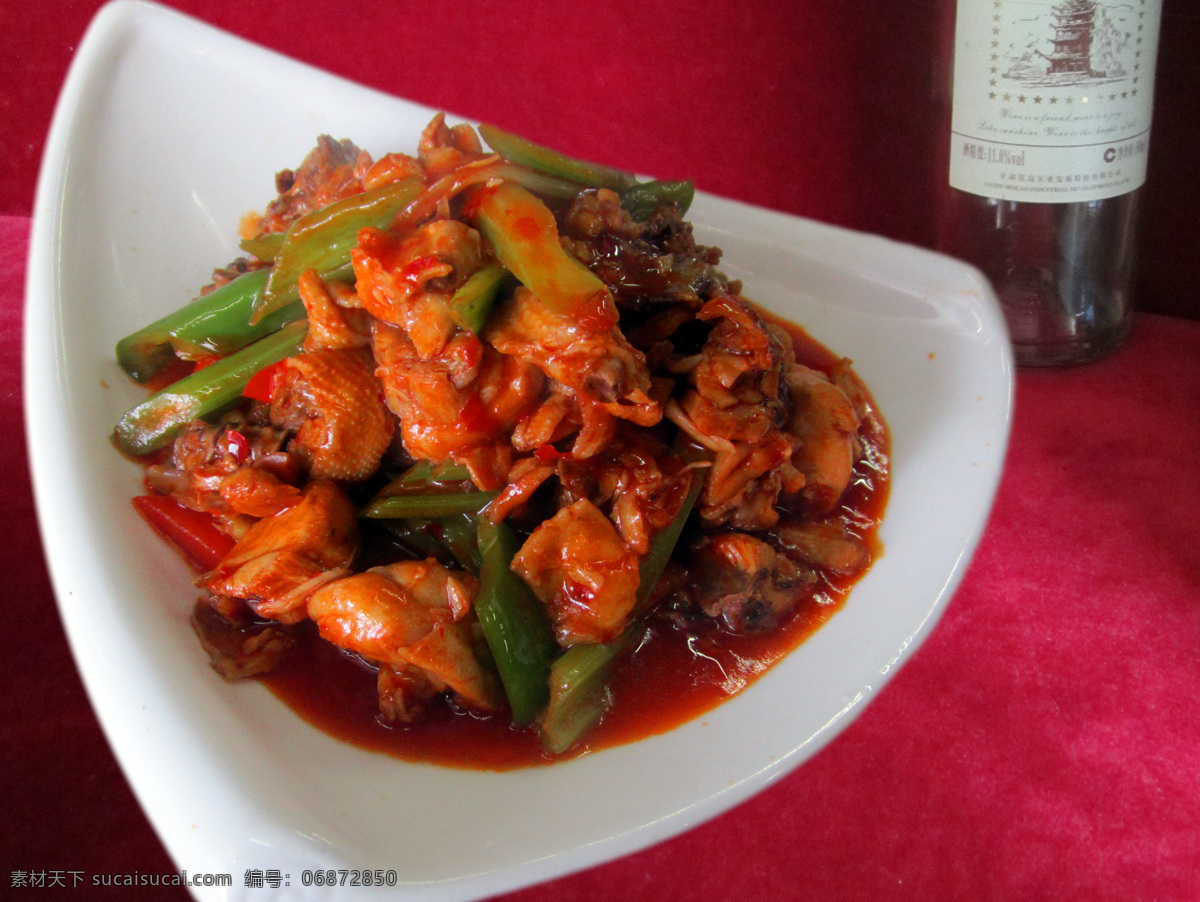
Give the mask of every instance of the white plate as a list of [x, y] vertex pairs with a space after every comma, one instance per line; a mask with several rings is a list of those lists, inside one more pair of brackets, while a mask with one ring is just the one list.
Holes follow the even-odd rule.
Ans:
[[672, 836], [742, 801], [814, 754], [858, 714], [930, 630], [957, 585], [982, 529], [1000, 473], [1011, 409], [1013, 364], [992, 290], [973, 269], [922, 250], [702, 195], [692, 210], [700, 241], [723, 247], [726, 272], [744, 280], [747, 295], [805, 325], [819, 340], [853, 358], [892, 426], [895, 480], [881, 537], [887, 551], [828, 625], [734, 701], [667, 734], [550, 767], [495, 774], [409, 764], [340, 743], [304, 723], [260, 685], [228, 686], [213, 674], [187, 622], [194, 594], [187, 569], [137, 518], [128, 500], [139, 491], [141, 469], [118, 456], [108, 441], [113, 422], [142, 395], [116, 368], [112, 349], [118, 337], [188, 300], [216, 264], [235, 256], [238, 217], [270, 199], [275, 170], [298, 163], [320, 132], [351, 138], [374, 153], [410, 149], [433, 111], [331, 77], [158, 7], [122, 1], [101, 11], [77, 54], [49, 138], [37, 200], [27, 292], [25, 385], [30, 453], [44, 541], [62, 616], [94, 706], [133, 789], [179, 868], [232, 874], [232, 888], [192, 890], [201, 899], [257, 899], [260, 891], [242, 888], [245, 869], [278, 870], [291, 886], [271, 898], [322, 895], [300, 887], [303, 871], [324, 868], [394, 869], [406, 899], [452, 899], [492, 894], [607, 860]]

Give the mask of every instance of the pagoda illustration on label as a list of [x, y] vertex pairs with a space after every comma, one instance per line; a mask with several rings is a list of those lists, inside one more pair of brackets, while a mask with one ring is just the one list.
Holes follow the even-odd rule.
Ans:
[[1110, 83], [1125, 80], [1135, 71], [1138, 56], [1138, 14], [1133, 3], [1102, 3], [1095, 0], [1064, 0], [1030, 11], [1031, 4], [1003, 4], [1007, 8], [1015, 7], [1019, 11], [1006, 22], [993, 28], [993, 35], [1006, 39], [999, 42], [1000, 57], [1008, 64], [999, 75], [1024, 84], [1050, 87]]

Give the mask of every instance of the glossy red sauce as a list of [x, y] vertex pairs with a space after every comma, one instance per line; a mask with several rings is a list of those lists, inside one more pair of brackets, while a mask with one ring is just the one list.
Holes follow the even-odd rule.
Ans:
[[[836, 613], [857, 578], [822, 578], [778, 630], [751, 636], [733, 636], [715, 626], [685, 633], [660, 622], [652, 626], [647, 639], [620, 664], [610, 681], [612, 704], [602, 721], [566, 757], [626, 743], [666, 731], [704, 714], [747, 687]], [[406, 760], [421, 760], [459, 768], [502, 770], [560, 761], [543, 753], [536, 731], [511, 729], [505, 717], [481, 718], [435, 705], [425, 720], [411, 727], [388, 726], [379, 719], [374, 669], [316, 637], [315, 629], [299, 629], [300, 643], [286, 665], [262, 679], [273, 692], [307, 721], [342, 740]], [[870, 450], [859, 463], [838, 512], [867, 543], [876, 557], [881, 551], [875, 536], [888, 496], [888, 436], [882, 420], [874, 417], [864, 424], [863, 434]], [[769, 317], [791, 333], [799, 363], [826, 371], [840, 360], [793, 324]]]

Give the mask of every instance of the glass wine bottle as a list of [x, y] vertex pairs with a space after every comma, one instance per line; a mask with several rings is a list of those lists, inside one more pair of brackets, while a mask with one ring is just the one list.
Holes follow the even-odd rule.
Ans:
[[948, 159], [938, 218], [938, 249], [976, 265], [991, 280], [1003, 307], [1018, 364], [1030, 366], [1054, 366], [1088, 362], [1116, 348], [1126, 336], [1130, 323], [1140, 188], [1145, 182], [1161, 0], [1106, 3], [1102, 0], [957, 0], [945, 41], [950, 94]]

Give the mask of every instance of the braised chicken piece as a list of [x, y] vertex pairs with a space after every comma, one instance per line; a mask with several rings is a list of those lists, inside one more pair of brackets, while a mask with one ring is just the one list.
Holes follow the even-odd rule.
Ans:
[[582, 499], [564, 508], [536, 528], [513, 560], [513, 570], [522, 577], [546, 607], [560, 644], [595, 643], [609, 641], [619, 635], [635, 605], [639, 582], [638, 557], [624, 545], [614, 525], [592, 502]]
[[485, 711], [497, 708], [496, 688], [477, 660], [468, 620], [478, 582], [468, 574], [452, 573], [434, 560], [397, 562], [329, 582], [308, 596], [307, 615], [316, 623], [323, 638], [382, 666], [380, 681], [386, 709], [395, 720], [407, 720], [406, 712], [420, 710], [424, 701], [450, 688], [466, 706]]
[[619, 439], [612, 440], [604, 453], [580, 459], [576, 454], [560, 455], [552, 451], [518, 460], [510, 471], [508, 484], [487, 510], [488, 516], [497, 523], [530, 500], [534, 493], [553, 476], [557, 482], [557, 507], [566, 508], [581, 500], [588, 500], [606, 512], [626, 548], [641, 556], [648, 553], [653, 536], [668, 525], [678, 513], [690, 482], [690, 468], [659, 443], [626, 428]]
[[377, 375], [389, 408], [399, 419], [405, 447], [415, 459], [459, 461], [470, 467], [478, 487], [492, 490], [502, 485], [511, 460], [506, 437], [537, 401], [544, 381], [541, 372], [534, 366], [482, 344], [474, 335], [460, 330], [438, 357], [422, 359], [406, 334], [398, 326], [377, 322], [372, 336]]
[[284, 481], [272, 471], [262, 467], [243, 466], [234, 470], [221, 480], [219, 487], [220, 498], [236, 513], [255, 518], [262, 518], [275, 515], [298, 503], [301, 498], [301, 490], [296, 486]]
[[[696, 245], [691, 226], [681, 218], [678, 208], [671, 206], [660, 208], [644, 222], [636, 220], [621, 206], [620, 197], [610, 189], [581, 192], [564, 217], [563, 234], [570, 252], [610, 286], [619, 310], [640, 310], [678, 304], [689, 319], [702, 303], [728, 287], [737, 290], [715, 267], [720, 258], [720, 250]], [[634, 341], [635, 346], [642, 348], [644, 344]]]
[[360, 311], [361, 303], [353, 285], [336, 281], [324, 282], [315, 270], [307, 270], [299, 277], [297, 288], [305, 308], [308, 327], [302, 347], [305, 351], [350, 349], [370, 346], [370, 317]]
[[277, 514], [257, 521], [235, 545], [214, 570], [200, 581], [213, 594], [244, 600], [258, 616], [284, 623], [295, 623], [307, 616], [304, 607], [310, 593], [323, 582], [346, 575], [358, 545], [357, 510], [342, 490], [329, 480], [308, 483], [299, 502]]
[[816, 581], [812, 573], [802, 569], [761, 540], [743, 533], [725, 532], [706, 538], [692, 554], [691, 578], [695, 602], [707, 616], [719, 619], [735, 632], [744, 633], [760, 632], [774, 628], [799, 600], [802, 589]]
[[241, 229], [244, 238], [262, 233], [284, 232], [296, 218], [362, 191], [362, 177], [372, 164], [371, 156], [348, 140], [337, 141], [326, 134], [318, 138], [316, 146], [296, 170], [283, 170], [276, 174], [276, 186], [279, 196], [269, 204], [263, 216], [244, 218]]
[[860, 573], [868, 568], [871, 562], [871, 551], [859, 538], [848, 532], [844, 526], [835, 522], [817, 522], [813, 523], [791, 523], [781, 526], [776, 533], [778, 544], [790, 557], [838, 574], [849, 575]]
[[235, 623], [225, 618], [207, 600], [200, 600], [194, 607], [191, 620], [192, 626], [214, 669], [230, 682], [271, 672], [280, 664], [294, 645], [294, 639], [284, 627], [274, 623]]
[[821, 517], [831, 511], [842, 496], [850, 480], [855, 460], [855, 448], [860, 419], [851, 401], [843, 391], [823, 374], [803, 366], [793, 365], [786, 371], [792, 406], [792, 412], [786, 431], [797, 439], [798, 445], [791, 462], [804, 476], [805, 482], [802, 491], [807, 515]]
[[377, 471], [383, 454], [390, 444], [395, 422], [384, 404], [369, 353], [362, 349], [316, 350], [289, 358], [280, 383], [272, 395], [271, 417], [277, 425], [296, 430], [290, 449], [306, 466], [312, 478], [354, 481], [365, 479]]
[[561, 498], [563, 504], [571, 504], [578, 498], [587, 497], [607, 512], [627, 548], [642, 556], [648, 553], [652, 538], [675, 519], [690, 484], [690, 468], [661, 445], [640, 434], [626, 429], [604, 454], [578, 463], [566, 459], [560, 463]]
[[699, 353], [676, 361], [671, 369], [687, 375], [689, 389], [679, 403], [668, 406], [668, 415], [695, 439], [715, 453], [714, 463], [704, 491], [701, 515], [707, 525], [752, 530], [769, 529], [779, 521], [777, 502], [781, 493], [792, 494], [804, 487], [804, 475], [791, 463], [798, 441], [784, 429], [789, 413], [789, 400], [784, 375], [794, 358], [788, 341], [758, 315], [748, 303], [738, 297], [720, 296], [704, 305], [696, 318], [714, 325]]
[[377, 320], [403, 328], [420, 358], [427, 359], [440, 355], [458, 329], [450, 311], [449, 303], [455, 291], [482, 263], [481, 238], [473, 228], [457, 220], [435, 220], [400, 240], [379, 229], [364, 229], [352, 254], [359, 294], [363, 305]]
[[164, 461], [146, 466], [145, 483], [153, 492], [169, 495], [185, 507], [213, 515], [230, 535], [239, 536], [251, 525], [251, 518], [262, 516], [264, 506], [274, 513], [291, 504], [300, 495], [296, 485], [302, 476], [299, 461], [284, 449], [288, 437], [286, 431], [272, 426], [264, 414], [265, 408], [258, 407], [247, 412], [235, 411], [215, 425], [197, 419], [179, 434]]
[[417, 667], [405, 665], [382, 665], [378, 668], [376, 683], [380, 715], [386, 722], [396, 724], [414, 724], [424, 718], [431, 703], [445, 691], [446, 685]]
[[416, 158], [404, 153], [393, 152], [384, 155], [372, 165], [362, 177], [363, 190], [370, 190], [398, 182], [414, 179], [425, 180], [425, 169]]
[[544, 302], [527, 289], [520, 287], [493, 317], [485, 337], [499, 351], [534, 363], [550, 377], [570, 390], [580, 408], [597, 407], [614, 417], [623, 418], [644, 426], [654, 425], [662, 416], [661, 408], [650, 395], [651, 383], [643, 354], [632, 347], [617, 327], [617, 318], [609, 299], [597, 299], [594, 310], [562, 311]]
[[618, 419], [607, 411], [604, 406], [581, 399], [575, 391], [553, 380], [548, 380], [548, 392], [535, 409], [519, 421], [513, 432], [511, 440], [514, 449], [520, 452], [529, 452], [561, 442], [565, 438], [573, 436], [571, 451], [573, 457], [579, 459], [589, 458], [608, 447], [616, 431]]
[[424, 130], [418, 143], [418, 157], [431, 182], [470, 162], [477, 160], [485, 154], [475, 130], [467, 124], [447, 126], [444, 113], [437, 113]]

